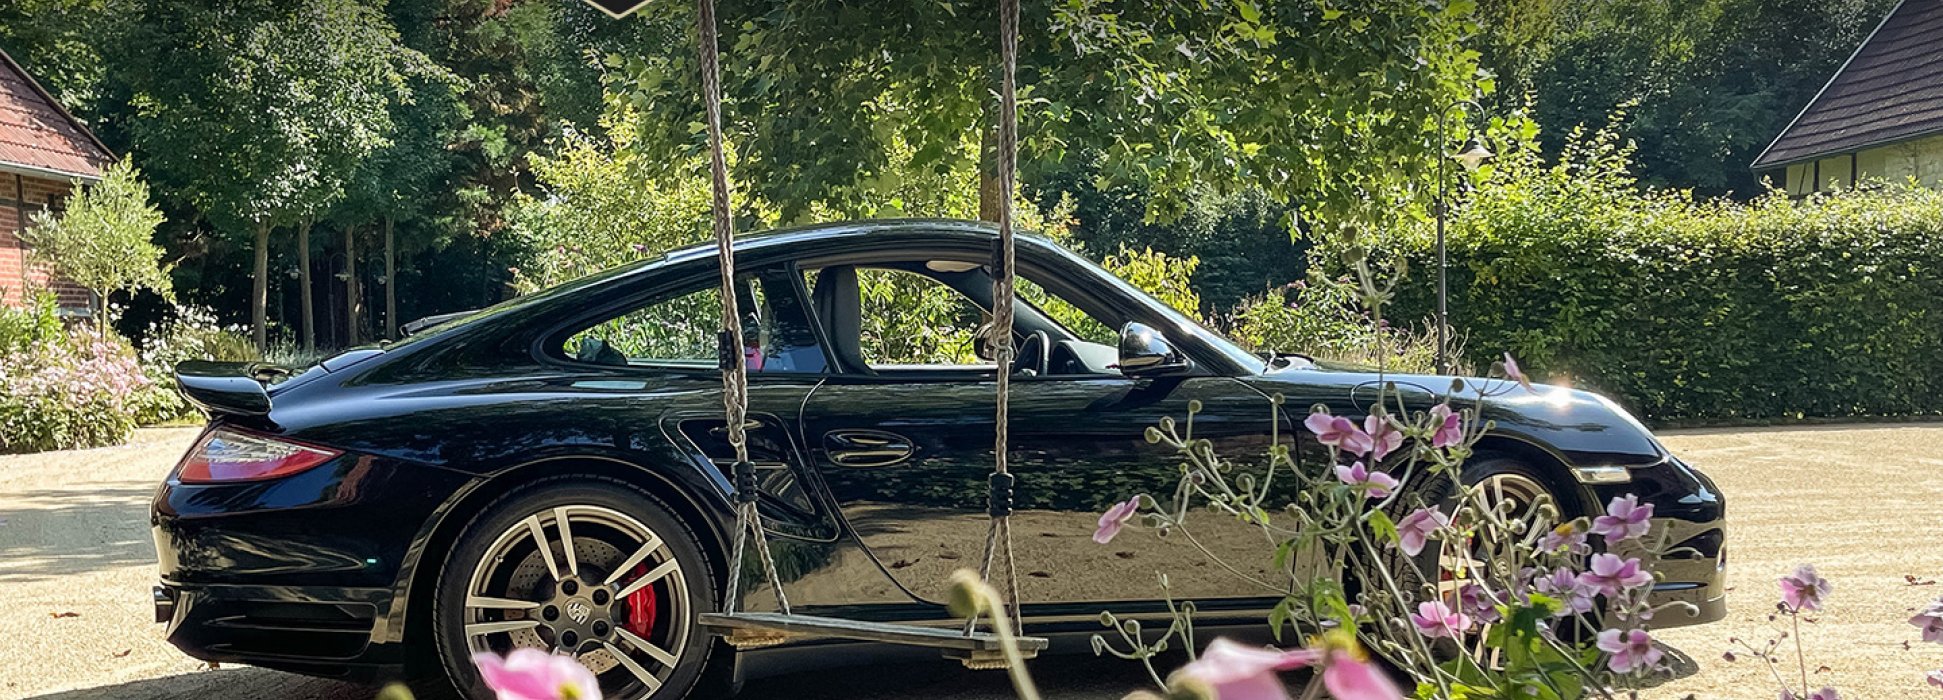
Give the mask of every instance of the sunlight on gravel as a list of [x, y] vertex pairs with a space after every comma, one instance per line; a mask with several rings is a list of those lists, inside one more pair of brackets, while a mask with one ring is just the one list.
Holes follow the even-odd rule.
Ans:
[[[1698, 664], [1698, 672], [1648, 692], [1648, 698], [1771, 698], [1779, 689], [1763, 664], [1742, 654], [1732, 663], [1721, 658], [1735, 636], [1760, 645], [1779, 629], [1767, 618], [1779, 596], [1776, 580], [1801, 563], [1811, 563], [1835, 585], [1824, 612], [1810, 615], [1814, 623], [1802, 626], [1812, 686], [1836, 686], [1844, 697], [1896, 698], [1934, 695], [1923, 674], [1943, 666], [1943, 647], [1921, 643], [1917, 630], [1905, 621], [1926, 603], [1943, 594], [1943, 547], [1937, 546], [1943, 528], [1943, 426], [1905, 425], [1685, 431], [1663, 434], [1666, 445], [1713, 477], [1727, 498], [1728, 531], [1729, 615], [1712, 625], [1667, 631], [1660, 637]], [[1780, 671], [1799, 685], [1799, 675], [1792, 663]]]

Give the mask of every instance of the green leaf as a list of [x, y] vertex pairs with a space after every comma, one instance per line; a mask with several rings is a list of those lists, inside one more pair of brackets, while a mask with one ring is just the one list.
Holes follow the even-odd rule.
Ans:
[[1400, 544], [1400, 536], [1394, 523], [1387, 514], [1382, 511], [1370, 511], [1368, 521], [1373, 534], [1382, 541], [1393, 544]]

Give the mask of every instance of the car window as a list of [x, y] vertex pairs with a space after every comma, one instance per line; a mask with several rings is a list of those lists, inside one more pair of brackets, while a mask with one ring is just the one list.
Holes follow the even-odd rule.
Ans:
[[1110, 324], [1087, 313], [1078, 307], [1054, 295], [1025, 276], [1015, 277], [1015, 290], [1017, 295], [1035, 307], [1078, 339], [1084, 341], [1106, 345], [1117, 345], [1117, 323]]
[[[613, 318], [595, 324], [567, 338], [562, 349], [566, 356], [585, 362], [614, 365], [708, 368], [716, 367], [716, 344], [721, 315], [719, 286], [710, 286], [654, 300]], [[753, 372], [822, 372], [827, 365], [799, 298], [787, 275], [739, 275], [737, 289], [739, 310], [743, 320], [744, 347], [742, 353], [746, 367]]]
[[977, 356], [976, 332], [988, 319], [986, 312], [972, 301], [939, 281], [916, 273], [883, 268], [865, 268], [857, 270], [862, 316], [860, 343], [864, 359], [871, 365], [925, 365], [992, 366]]

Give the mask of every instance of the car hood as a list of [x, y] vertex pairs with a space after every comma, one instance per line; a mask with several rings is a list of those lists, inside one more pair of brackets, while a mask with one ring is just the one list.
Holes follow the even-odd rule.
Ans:
[[1291, 412], [1306, 414], [1318, 403], [1334, 413], [1358, 416], [1367, 414], [1385, 383], [1393, 384], [1406, 409], [1419, 412], [1447, 399], [1457, 408], [1482, 408], [1482, 416], [1497, 423], [1493, 434], [1526, 442], [1577, 466], [1600, 464], [1635, 466], [1662, 461], [1668, 454], [1642, 423], [1611, 399], [1595, 393], [1563, 386], [1535, 384], [1529, 389], [1503, 378], [1456, 377], [1418, 374], [1384, 374], [1361, 368], [1307, 364], [1278, 370], [1246, 380], [1265, 393], [1283, 395]]

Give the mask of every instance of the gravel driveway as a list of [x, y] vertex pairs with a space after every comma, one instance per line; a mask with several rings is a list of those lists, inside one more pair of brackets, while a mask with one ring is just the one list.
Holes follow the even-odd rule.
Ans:
[[[1730, 613], [1722, 623], [1663, 633], [1680, 663], [1680, 676], [1644, 693], [1648, 698], [1770, 698], [1774, 683], [1757, 660], [1722, 661], [1731, 636], [1763, 641], [1775, 631], [1766, 618], [1775, 598], [1774, 580], [1800, 562], [1813, 562], [1836, 584], [1829, 610], [1803, 629], [1810, 651], [1811, 683], [1840, 687], [1844, 697], [1889, 698], [1924, 695], [1922, 672], [1943, 667], [1943, 646], [1913, 644], [1916, 630], [1903, 622], [1918, 606], [1942, 593], [1943, 551], [1943, 426], [1915, 425], [1671, 432], [1664, 436], [1669, 446], [1713, 475], [1730, 500]], [[0, 458], [0, 622], [9, 635], [0, 674], [0, 698], [257, 698], [365, 700], [372, 689], [251, 668], [206, 669], [163, 642], [146, 597], [155, 573], [145, 511], [154, 486], [193, 439], [194, 429], [141, 430], [129, 446]], [[973, 673], [940, 661], [883, 665], [841, 674], [799, 673], [750, 682], [744, 698], [1009, 698], [1003, 674]], [[1144, 678], [1130, 663], [1073, 656], [1035, 661], [1032, 669], [1050, 698], [1117, 698]]]

